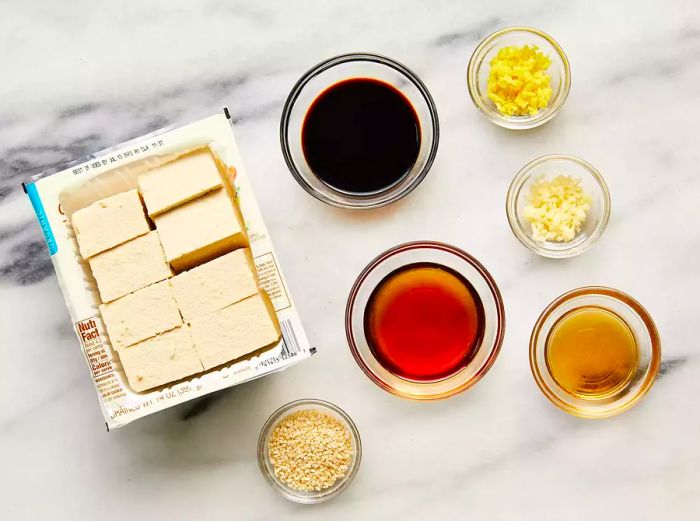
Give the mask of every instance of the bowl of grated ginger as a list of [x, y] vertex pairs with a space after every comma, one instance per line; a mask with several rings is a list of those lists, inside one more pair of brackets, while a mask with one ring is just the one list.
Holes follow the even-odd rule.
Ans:
[[469, 61], [467, 72], [467, 82], [470, 95], [477, 108], [493, 123], [506, 128], [518, 130], [534, 128], [552, 119], [563, 105], [569, 93], [571, 82], [571, 73], [568, 59], [559, 45], [552, 37], [542, 31], [526, 27], [510, 27], [498, 31], [486, 37], [478, 44]]

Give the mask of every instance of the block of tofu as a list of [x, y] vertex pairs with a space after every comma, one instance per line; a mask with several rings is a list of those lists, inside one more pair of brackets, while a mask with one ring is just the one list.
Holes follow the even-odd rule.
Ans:
[[281, 336], [280, 326], [273, 308], [266, 294], [262, 292], [215, 312], [196, 319], [191, 322], [190, 327], [195, 346], [205, 370], [221, 365], [250, 353], [258, 349], [269, 346], [278, 342]]
[[138, 192], [134, 189], [102, 199], [88, 206], [75, 211], [71, 217], [71, 223], [75, 232], [81, 256], [85, 259], [144, 234], [148, 233], [150, 228]]
[[186, 270], [241, 247], [247, 247], [249, 243], [240, 215], [225, 190], [219, 189], [154, 217], [157, 229], [168, 261], [176, 271]]
[[173, 272], [166, 260], [157, 232], [153, 231], [145, 235], [141, 236], [91, 257], [88, 261], [97, 284], [103, 302], [109, 302], [152, 284], [166, 279], [172, 276]]
[[164, 280], [118, 299], [109, 303], [100, 305], [100, 310], [113, 348], [119, 350], [136, 343], [179, 326], [183, 323], [168, 280]]
[[174, 296], [184, 320], [188, 322], [198, 317], [223, 308], [258, 293], [257, 277], [250, 249], [242, 248], [224, 255], [176, 276], [171, 280]]
[[204, 148], [153, 169], [138, 177], [139, 187], [145, 203], [149, 216], [154, 216], [223, 186], [223, 180], [213, 156], [208, 148]]
[[139, 392], [170, 383], [203, 371], [203, 367], [195, 350], [188, 327], [185, 325], [148, 339], [119, 351], [119, 357], [129, 382], [130, 387], [135, 391]]

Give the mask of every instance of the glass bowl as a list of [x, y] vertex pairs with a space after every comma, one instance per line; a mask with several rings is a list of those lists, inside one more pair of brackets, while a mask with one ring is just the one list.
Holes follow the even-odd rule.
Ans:
[[[494, 280], [482, 264], [469, 254], [453, 246], [437, 242], [422, 241], [402, 244], [386, 251], [373, 260], [359, 275], [351, 290], [346, 308], [345, 321], [346, 333], [350, 349], [358, 365], [373, 382], [388, 392], [406, 398], [417, 400], [432, 400], [450, 397], [469, 388], [481, 379], [494, 363], [502, 345], [505, 329], [505, 314], [501, 295]], [[446, 378], [432, 381], [414, 381], [400, 377], [383, 367], [375, 357], [369, 345], [364, 326], [365, 309], [374, 290], [389, 274], [408, 265], [430, 263], [444, 266], [459, 274], [470, 283], [480, 298], [484, 311], [484, 331], [480, 342], [475, 349], [475, 353], [465, 367]]]
[[[542, 31], [526, 27], [510, 27], [498, 31], [488, 36], [478, 44], [470, 59], [467, 71], [467, 82], [470, 95], [477, 108], [493, 123], [506, 128], [518, 130], [534, 128], [545, 123], [554, 117], [563, 105], [569, 93], [571, 82], [571, 74], [569, 62], [562, 49], [552, 37]], [[552, 96], [547, 107], [534, 115], [512, 116], [501, 114], [492, 101], [488, 98], [487, 83], [490, 71], [490, 63], [501, 48], [508, 46], [522, 46], [527, 44], [536, 46], [552, 60], [548, 72], [551, 78], [550, 85], [553, 91]]]
[[[641, 304], [627, 294], [611, 288], [601, 287], [583, 287], [564, 294], [551, 303], [542, 313], [535, 324], [530, 341], [530, 366], [536, 383], [548, 399], [561, 409], [573, 415], [586, 418], [603, 418], [618, 414], [632, 407], [645, 395], [652, 385], [660, 366], [661, 358], [661, 344], [659, 334], [651, 317]], [[625, 322], [634, 336], [637, 345], [638, 361], [637, 368], [628, 382], [623, 386], [599, 398], [583, 398], [567, 391], [559, 386], [551, 374], [546, 359], [547, 344], [550, 333], [561, 317], [575, 309], [590, 306], [601, 308], [612, 312]]]
[[[514, 178], [507, 192], [506, 205], [506, 212], [509, 224], [514, 234], [519, 241], [535, 253], [550, 258], [566, 258], [580, 254], [589, 248], [600, 238], [608, 224], [611, 208], [610, 194], [602, 176], [593, 166], [580, 158], [564, 155], [547, 155], [534, 160], [523, 167]], [[542, 242], [533, 240], [531, 224], [523, 217], [527, 195], [533, 182], [542, 176], [550, 179], [558, 175], [565, 175], [580, 179], [583, 190], [591, 198], [591, 206], [581, 230], [571, 241], [565, 242], [548, 241]]]
[[[338, 495], [348, 487], [358, 472], [362, 456], [362, 446], [359, 431], [350, 417], [340, 408], [329, 402], [316, 399], [301, 399], [289, 403], [281, 407], [270, 416], [262, 428], [259, 438], [257, 451], [259, 467], [267, 482], [283, 496], [292, 501], [304, 504], [312, 504], [326, 501]], [[352, 447], [352, 456], [348, 470], [344, 477], [336, 481], [331, 487], [318, 491], [309, 492], [293, 489], [277, 478], [270, 460], [268, 448], [271, 434], [278, 423], [286, 417], [295, 412], [310, 409], [316, 410], [333, 416], [343, 424], [350, 434]]]
[[[327, 60], [317, 65], [304, 74], [291, 91], [284, 106], [280, 126], [280, 136], [282, 151], [286, 162], [293, 176], [306, 191], [318, 199], [333, 206], [354, 209], [369, 209], [383, 206], [399, 200], [417, 187], [430, 170], [436, 155], [439, 141], [439, 127], [437, 110], [431, 96], [422, 81], [405, 66], [389, 58], [374, 54], [345, 54]], [[316, 98], [328, 88], [340, 82], [352, 78], [370, 78], [389, 84], [401, 92], [413, 106], [420, 124], [421, 139], [418, 157], [410, 171], [397, 182], [380, 191], [362, 194], [345, 192], [332, 187], [320, 180], [311, 169], [305, 157], [302, 146], [302, 127], [309, 108]]]

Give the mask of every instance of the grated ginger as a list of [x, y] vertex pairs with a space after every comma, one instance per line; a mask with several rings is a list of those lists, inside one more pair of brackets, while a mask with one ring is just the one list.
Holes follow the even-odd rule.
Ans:
[[550, 58], [546, 56], [534, 45], [530, 46], [526, 45], [521, 47], [512, 46], [501, 48], [496, 55], [490, 62], [491, 67], [487, 84], [488, 96], [495, 104], [498, 111], [504, 115], [515, 116], [535, 115], [540, 109], [546, 108], [553, 93], [550, 83], [550, 77], [546, 72], [551, 63]]
[[531, 225], [533, 239], [538, 242], [552, 241], [561, 242], [571, 241], [581, 229], [587, 217], [587, 213], [591, 206], [591, 198], [582, 190], [581, 179], [560, 175], [551, 180], [539, 177], [531, 185], [523, 215]]

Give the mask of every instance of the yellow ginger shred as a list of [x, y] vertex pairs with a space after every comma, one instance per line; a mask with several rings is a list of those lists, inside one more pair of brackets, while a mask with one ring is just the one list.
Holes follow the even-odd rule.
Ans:
[[487, 87], [488, 96], [495, 104], [498, 111], [504, 115], [515, 116], [534, 115], [540, 110], [546, 108], [553, 93], [550, 83], [550, 77], [546, 72], [551, 63], [550, 58], [546, 56], [534, 45], [530, 46], [526, 45], [521, 47], [511, 46], [501, 48], [496, 55], [490, 62], [490, 69]]
[[558, 175], [550, 181], [540, 176], [531, 185], [523, 215], [531, 225], [533, 239], [538, 242], [552, 241], [561, 242], [571, 241], [581, 229], [587, 217], [587, 213], [591, 206], [591, 199], [583, 190], [581, 186], [581, 180], [566, 176]]

